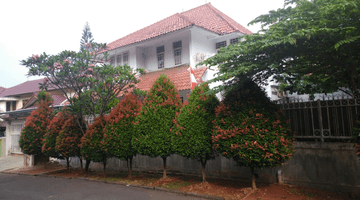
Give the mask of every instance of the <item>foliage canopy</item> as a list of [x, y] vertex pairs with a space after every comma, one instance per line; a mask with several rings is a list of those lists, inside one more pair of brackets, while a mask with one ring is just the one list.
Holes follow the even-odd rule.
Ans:
[[25, 123], [25, 127], [22, 129], [19, 142], [20, 147], [25, 154], [37, 155], [42, 153], [42, 144], [43, 138], [47, 130], [47, 127], [50, 123], [53, 111], [54, 110], [48, 106], [52, 103], [49, 94], [45, 93], [40, 101], [39, 107], [33, 111], [30, 116], [26, 119]]
[[267, 84], [267, 80], [272, 78], [280, 82], [282, 89], [301, 94], [328, 93], [340, 90], [348, 94], [359, 96], [360, 80], [360, 28], [360, 0], [285, 0], [285, 5], [283, 9], [279, 9], [260, 16], [253, 20], [250, 24], [260, 23], [263, 28], [259, 32], [239, 38], [243, 42], [220, 49], [220, 53], [208, 59], [204, 63], [210, 66], [220, 66], [219, 76], [211, 81], [223, 80], [226, 84], [217, 88], [217, 92], [223, 89], [229, 90], [237, 84], [250, 78], [260, 85]]

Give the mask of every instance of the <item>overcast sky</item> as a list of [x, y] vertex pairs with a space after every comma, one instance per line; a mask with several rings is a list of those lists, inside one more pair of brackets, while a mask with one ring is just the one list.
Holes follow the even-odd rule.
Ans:
[[[68, 0], [56, 1], [25, 0], [19, 1], [0, 1], [0, 86], [8, 88], [19, 84], [28, 80], [26, 74], [29, 70], [24, 66], [20, 65], [20, 60], [26, 59], [33, 54], [41, 54], [45, 52], [48, 54], [56, 54], [64, 50], [71, 50], [78, 51], [80, 46], [80, 41], [85, 23], [89, 23], [95, 42], [108, 43], [120, 38], [172, 15], [184, 11], [197, 7], [209, 2], [216, 8], [253, 32], [257, 32], [260, 28], [260, 25], [246, 26], [249, 22], [258, 16], [283, 7], [284, 0], [188, 0], [173, 1], [167, 0], [145, 0], [111, 1], [107, 0], [93, 1]], [[37, 79], [40, 77], [30, 77], [29, 80]]]

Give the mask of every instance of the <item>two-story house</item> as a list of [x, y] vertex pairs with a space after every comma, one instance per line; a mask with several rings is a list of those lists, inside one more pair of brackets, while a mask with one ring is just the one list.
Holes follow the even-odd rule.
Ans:
[[[180, 13], [175, 14], [108, 44], [108, 52], [110, 59], [110, 64], [117, 65], [123, 65], [127, 64], [133, 68], [145, 68], [149, 73], [140, 76], [141, 81], [138, 85], [138, 88], [148, 91], [156, 79], [162, 74], [166, 74], [178, 89], [183, 100], [187, 99], [186, 94], [190, 93], [191, 87], [190, 73], [186, 69], [190, 66], [194, 69], [195, 77], [198, 82], [210, 80], [216, 72], [216, 70], [210, 70], [205, 67], [201, 67], [195, 68], [198, 63], [216, 54], [220, 48], [230, 44], [239, 43], [238, 38], [245, 34], [251, 34], [250, 31], [208, 3], [193, 9]], [[212, 87], [222, 83], [214, 83], [209, 86]], [[220, 95], [217, 96], [221, 99]]]
[[[39, 87], [39, 83], [43, 83], [45, 79], [39, 79], [37, 80], [27, 81], [13, 87], [5, 89], [4, 91], [0, 93], [0, 113], [7, 113], [5, 114], [0, 114], [0, 118], [4, 121], [1, 122], [3, 125], [5, 120], [6, 129], [5, 128], [6, 134], [6, 152], [1, 153], [8, 155], [14, 153], [22, 153], [18, 142], [20, 138], [20, 133], [24, 125], [27, 116], [29, 116], [32, 111], [38, 107], [37, 99], [37, 95], [40, 90]], [[66, 97], [63, 94], [59, 89], [49, 88], [48, 92], [51, 96], [54, 101], [52, 106], [55, 107], [63, 106], [67, 101]]]

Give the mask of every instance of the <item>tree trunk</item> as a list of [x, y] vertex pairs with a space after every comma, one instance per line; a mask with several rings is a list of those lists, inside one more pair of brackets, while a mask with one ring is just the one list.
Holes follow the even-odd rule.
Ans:
[[67, 164], [67, 168], [69, 171], [69, 157], [66, 157]]
[[132, 158], [134, 157], [131, 157], [129, 158], [130, 162], [129, 175], [128, 175], [131, 180], [132, 176]]
[[83, 166], [82, 157], [79, 157], [80, 161], [81, 172], [82, 171], [83, 173]]
[[106, 173], [106, 167], [107, 159], [105, 159], [107, 158], [103, 159], [104, 172], [105, 178], [107, 174]]
[[90, 160], [86, 160], [85, 168], [85, 172], [88, 172], [89, 166], [91, 161]]
[[252, 167], [251, 167], [252, 181], [252, 188], [255, 189], [256, 189], [255, 176], [254, 168]]
[[205, 171], [206, 163], [206, 159], [203, 163], [203, 161], [201, 161], [202, 169], [202, 175], [203, 181], [201, 182], [206, 183], [206, 175]]
[[166, 171], [167, 170], [166, 167], [166, 158], [168, 157], [162, 157], [163, 159], [163, 179], [167, 178]]

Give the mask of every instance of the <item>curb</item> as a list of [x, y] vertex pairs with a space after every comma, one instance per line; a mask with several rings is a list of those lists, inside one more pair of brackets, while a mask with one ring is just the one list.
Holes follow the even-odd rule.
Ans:
[[173, 193], [178, 194], [184, 196], [188, 196], [202, 198], [214, 200], [225, 200], [225, 198], [199, 194], [188, 192], [177, 191], [159, 187], [145, 186], [132, 184], [128, 184], [124, 182], [119, 182], [93, 179], [81, 177], [66, 177], [49, 175], [49, 174], [55, 172], [64, 171], [67, 169], [60, 169], [60, 170], [42, 173], [40, 174], [28, 174], [24, 173], [6, 172], [0, 172], [0, 173], [7, 174], [13, 174], [29, 176], [39, 176], [53, 178], [75, 179], [87, 181], [98, 182], [109, 184], [112, 184], [128, 186], [145, 189], [157, 191]]

